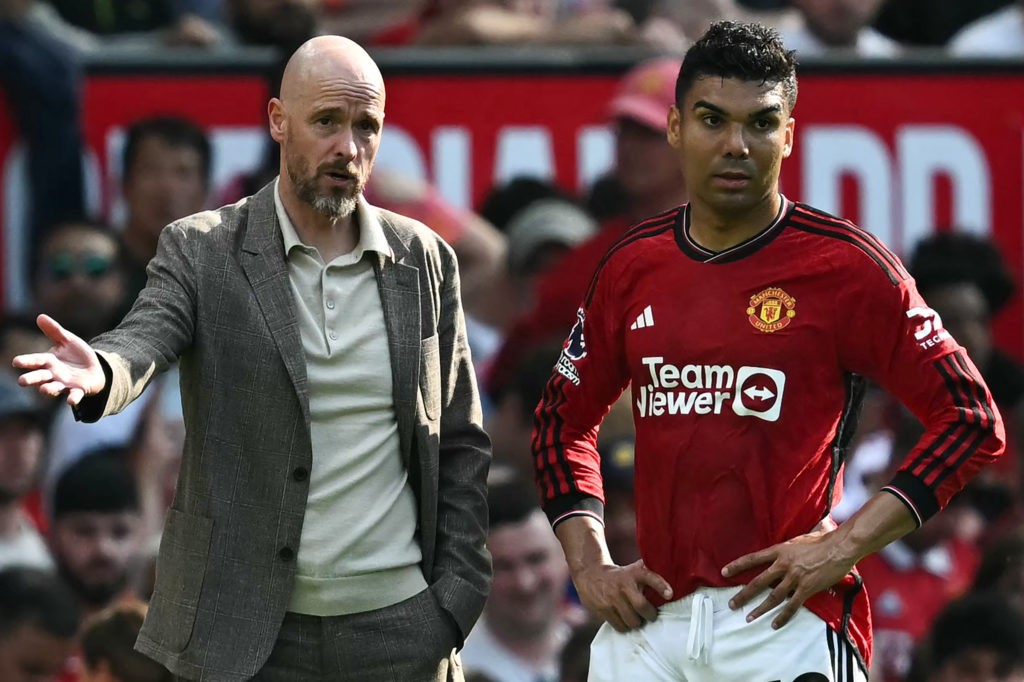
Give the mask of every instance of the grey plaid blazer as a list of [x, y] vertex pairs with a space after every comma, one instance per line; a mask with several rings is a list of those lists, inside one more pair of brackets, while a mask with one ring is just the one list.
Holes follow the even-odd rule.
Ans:
[[[108, 376], [106, 391], [81, 402], [76, 415], [85, 422], [119, 411], [140, 395], [152, 378], [180, 358], [181, 393], [187, 434], [176, 495], [168, 514], [158, 557], [155, 592], [136, 647], [185, 678], [233, 681], [253, 677], [271, 653], [290, 597], [312, 462], [307, 381], [304, 358], [271, 184], [240, 203], [185, 218], [166, 227], [148, 271], [148, 283], [119, 327], [92, 340]], [[375, 269], [387, 327], [401, 452], [419, 505], [418, 532], [427, 584], [465, 636], [481, 613], [490, 584], [490, 559], [485, 547], [487, 515], [485, 482], [491, 446], [481, 426], [480, 405], [465, 334], [456, 261], [450, 247], [419, 222], [375, 208], [396, 259], [378, 259]]]

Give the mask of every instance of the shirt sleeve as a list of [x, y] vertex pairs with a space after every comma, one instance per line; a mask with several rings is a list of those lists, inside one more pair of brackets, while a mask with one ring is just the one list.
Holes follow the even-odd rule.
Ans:
[[1004, 425], [987, 387], [964, 348], [944, 329], [940, 316], [925, 303], [912, 280], [892, 253], [883, 254], [894, 265], [889, 270], [871, 264], [865, 265], [868, 271], [853, 278], [860, 285], [841, 299], [837, 311], [842, 321], [838, 328], [845, 330], [840, 346], [845, 366], [876, 381], [903, 403], [924, 425], [926, 432], [901, 463], [896, 474], [883, 490], [898, 497], [913, 515], [919, 526], [940, 510], [984, 466], [1002, 454], [1005, 443]]
[[609, 285], [608, 263], [597, 273], [576, 315], [577, 319], [565, 343], [535, 412], [532, 442], [536, 478], [544, 509], [553, 526], [570, 517], [583, 514], [592, 516], [603, 522], [604, 497], [596, 442], [600, 423], [629, 381], [619, 320], [621, 316], [615, 314], [614, 288]]

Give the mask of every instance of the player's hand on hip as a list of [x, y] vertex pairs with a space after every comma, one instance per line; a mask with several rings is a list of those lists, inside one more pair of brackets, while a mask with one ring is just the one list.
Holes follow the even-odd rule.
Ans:
[[758, 567], [768, 565], [765, 569], [738, 592], [730, 601], [730, 608], [739, 609], [764, 591], [768, 591], [768, 595], [747, 617], [748, 623], [780, 605], [786, 603], [772, 622], [773, 628], [779, 628], [786, 624], [809, 597], [831, 587], [842, 580], [853, 568], [855, 561], [839, 550], [836, 533], [815, 531], [734, 560], [722, 569], [723, 577], [732, 577]]
[[47, 352], [18, 355], [11, 361], [14, 367], [26, 370], [19, 378], [19, 384], [28, 387], [37, 387], [40, 392], [51, 397], [59, 396], [66, 391], [68, 405], [76, 406], [84, 396], [99, 393], [104, 387], [106, 380], [102, 367], [95, 352], [83, 339], [68, 331], [48, 315], [39, 315], [37, 319], [38, 326], [54, 345]]
[[581, 603], [595, 615], [611, 624], [617, 631], [622, 632], [638, 628], [657, 617], [657, 610], [643, 594], [644, 587], [649, 587], [666, 599], [671, 599], [672, 589], [664, 578], [645, 566], [642, 559], [625, 566], [602, 564], [594, 565], [580, 571], [573, 578]]

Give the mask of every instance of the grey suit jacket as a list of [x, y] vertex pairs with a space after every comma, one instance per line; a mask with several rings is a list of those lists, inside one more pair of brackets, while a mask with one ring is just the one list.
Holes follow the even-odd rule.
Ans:
[[[81, 402], [77, 416], [87, 422], [118, 411], [139, 396], [153, 377], [179, 358], [186, 437], [177, 493], [167, 517], [158, 557], [155, 592], [136, 647], [186, 678], [233, 681], [251, 678], [270, 655], [290, 597], [312, 462], [306, 369], [271, 184], [239, 203], [179, 220], [163, 230], [157, 253], [148, 268], [148, 284], [120, 326], [92, 341], [108, 376], [106, 391]], [[422, 224], [382, 209], [376, 209], [396, 259], [377, 261], [375, 268], [388, 332], [395, 406], [402, 454], [419, 507], [418, 529], [423, 573], [432, 592], [465, 636], [481, 613], [490, 584], [490, 560], [486, 548], [486, 478], [491, 446], [481, 426], [481, 410], [465, 334], [456, 261], [450, 247]]]

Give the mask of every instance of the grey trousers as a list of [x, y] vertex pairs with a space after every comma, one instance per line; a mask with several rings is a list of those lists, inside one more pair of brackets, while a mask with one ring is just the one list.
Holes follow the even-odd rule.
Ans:
[[428, 589], [400, 603], [374, 611], [341, 616], [321, 617], [291, 613], [286, 614], [278, 638], [267, 662], [252, 680], [259, 682], [464, 682], [461, 660], [456, 652], [459, 636], [455, 622], [439, 605]]

